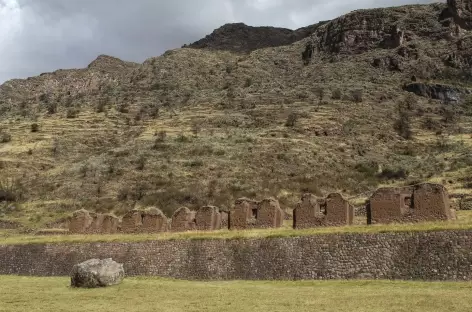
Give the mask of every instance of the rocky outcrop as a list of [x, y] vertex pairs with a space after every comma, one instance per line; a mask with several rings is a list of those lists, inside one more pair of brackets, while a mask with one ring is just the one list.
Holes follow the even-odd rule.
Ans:
[[456, 102], [460, 101], [463, 96], [467, 94], [472, 94], [471, 90], [467, 89], [459, 88], [446, 85], [438, 84], [432, 84], [422, 83], [418, 82], [405, 85], [403, 88], [406, 91], [414, 93], [417, 95], [429, 98], [436, 99], [448, 102]]
[[119, 73], [124, 71], [131, 70], [139, 66], [139, 64], [132, 62], [125, 62], [118, 58], [106, 55], [100, 55], [88, 65], [88, 69], [100, 71], [105, 72], [114, 72]]
[[358, 10], [331, 21], [324, 25], [318, 28], [312, 36], [312, 40], [317, 43], [318, 52], [348, 54], [358, 54], [378, 48], [387, 49], [395, 49], [418, 37], [440, 37], [444, 29], [440, 22], [438, 17], [445, 8], [445, 4], [436, 4], [428, 6], [424, 6], [417, 10], [414, 6], [382, 9]]
[[452, 45], [453, 50], [445, 59], [445, 64], [451, 67], [459, 69], [470, 69], [472, 66], [472, 36], [468, 36], [460, 39], [456, 41], [454, 45]]
[[98, 260], [100, 259], [92, 259], [76, 265], [74, 265], [71, 274], [71, 286], [81, 288], [94, 288], [105, 287], [120, 284], [124, 278], [125, 274], [123, 264], [119, 264], [111, 259]]
[[204, 38], [187, 46], [193, 48], [219, 50], [223, 50], [235, 52], [250, 52], [258, 49], [288, 45], [305, 38], [312, 34], [317, 28], [327, 22], [320, 22], [320, 23], [295, 30], [273, 27], [254, 27], [246, 25], [243, 23], [237, 23], [227, 24], [217, 29]]
[[455, 20], [453, 21], [463, 29], [468, 30], [472, 30], [472, 0], [447, 0], [449, 10]]

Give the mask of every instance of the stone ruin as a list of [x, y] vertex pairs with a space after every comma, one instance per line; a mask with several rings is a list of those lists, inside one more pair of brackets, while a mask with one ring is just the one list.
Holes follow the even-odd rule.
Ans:
[[142, 223], [142, 231], [149, 233], [157, 233], [166, 232], [168, 228], [168, 220], [164, 213], [160, 209], [156, 208], [150, 208], [145, 210], [143, 214]]
[[139, 233], [143, 225], [143, 211], [138, 210], [134, 209], [134, 210], [129, 211], [123, 216], [121, 224], [121, 231], [125, 233]]
[[241, 198], [236, 201], [234, 208], [230, 213], [229, 218], [229, 229], [236, 229], [269, 228], [278, 228], [283, 226], [284, 216], [283, 210], [281, 209], [277, 200], [271, 198], [263, 200], [259, 202], [245, 198]]
[[325, 199], [319, 198], [311, 194], [304, 194], [301, 199], [301, 201], [294, 210], [293, 228], [297, 229], [332, 226], [345, 226], [352, 225], [354, 220], [354, 207], [339, 194], [335, 193], [330, 195]]
[[82, 209], [82, 210], [75, 211], [72, 216], [69, 226], [69, 232], [72, 233], [83, 234], [87, 233], [88, 228], [90, 227], [93, 221], [93, 219], [90, 215], [90, 213], [86, 210]]
[[[199, 209], [195, 212], [184, 207], [177, 210], [169, 221], [161, 210], [152, 207], [146, 210], [132, 210], [125, 214], [121, 221], [115, 216], [107, 214], [97, 214], [82, 210], [76, 211], [69, 219], [69, 233], [82, 234], [145, 233], [198, 231], [215, 231], [223, 229], [240, 230], [250, 229], [279, 228], [283, 226], [284, 213], [276, 199], [271, 198], [257, 201], [246, 198], [240, 198], [235, 203], [235, 207], [228, 213], [224, 212], [213, 206], [206, 206]], [[367, 224], [379, 224], [449, 220], [455, 218], [455, 212], [452, 208], [448, 193], [443, 185], [425, 183], [414, 186], [383, 188], [377, 190], [370, 199], [366, 207]], [[334, 193], [323, 199], [310, 194], [304, 194], [293, 213], [293, 228], [298, 229], [333, 226], [348, 226], [354, 223], [355, 208], [340, 194]]]
[[175, 211], [175, 212], [172, 217], [171, 226], [171, 231], [174, 232], [179, 232], [192, 231], [196, 229], [196, 221], [195, 219], [196, 213], [185, 207], [183, 207]]
[[123, 216], [121, 226], [121, 231], [125, 233], [155, 233], [166, 232], [168, 227], [168, 222], [167, 218], [162, 211], [156, 208], [150, 208], [145, 210], [139, 210], [135, 209], [130, 211]]
[[426, 183], [413, 186], [393, 188], [382, 188], [376, 191], [370, 199], [367, 210], [368, 212], [368, 223], [373, 224], [380, 223], [433, 221], [442, 220], [449, 220], [454, 218], [454, 214], [451, 210], [449, 196], [445, 187], [443, 185]]
[[209, 231], [220, 230], [222, 227], [222, 216], [218, 208], [213, 206], [206, 206], [201, 208], [197, 211], [195, 215], [195, 219], [196, 229], [200, 231]]
[[69, 233], [74, 234], [113, 234], [118, 232], [119, 224], [119, 219], [115, 216], [108, 214], [102, 214], [90, 213], [85, 210], [80, 210], [73, 213], [69, 223]]

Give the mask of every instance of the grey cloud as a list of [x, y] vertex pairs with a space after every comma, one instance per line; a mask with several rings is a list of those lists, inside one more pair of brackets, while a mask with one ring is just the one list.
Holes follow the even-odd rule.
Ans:
[[253, 26], [268, 25], [291, 28], [297, 28], [335, 17], [355, 9], [415, 3], [426, 3], [432, 1], [398, 0], [326, 0], [169, 0], [165, 1], [153, 0], [0, 0], [0, 82], [13, 78], [21, 78], [60, 68], [69, 68], [84, 67], [100, 54], [109, 54], [126, 60], [141, 62], [150, 57], [160, 55], [165, 51], [197, 40], [223, 24], [230, 22], [243, 22]]

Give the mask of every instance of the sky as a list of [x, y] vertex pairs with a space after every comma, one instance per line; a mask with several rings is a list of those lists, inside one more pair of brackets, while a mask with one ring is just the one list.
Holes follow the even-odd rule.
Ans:
[[63, 68], [84, 68], [100, 54], [111, 55], [127, 61], [143, 62], [147, 58], [160, 55], [167, 50], [177, 48], [200, 39], [225, 23], [243, 22], [252, 26], [274, 26], [294, 29], [337, 17], [356, 9], [433, 2], [429, 0], [240, 0], [0, 0], [0, 83], [13, 78], [24, 78]]

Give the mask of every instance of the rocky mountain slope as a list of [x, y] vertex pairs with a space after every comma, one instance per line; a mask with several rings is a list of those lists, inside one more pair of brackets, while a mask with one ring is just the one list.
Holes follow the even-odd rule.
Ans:
[[359, 206], [378, 185], [413, 183], [424, 180], [446, 183], [456, 198], [471, 194], [472, 102], [469, 94], [472, 80], [472, 35], [470, 27], [470, 1], [451, 0], [448, 4], [419, 5], [356, 11], [336, 19], [294, 31], [272, 28], [247, 27], [241, 24], [227, 25], [188, 47], [169, 51], [142, 64], [129, 63], [107, 56], [100, 56], [85, 69], [61, 70], [22, 80], [11, 80], [0, 86], [0, 202], [0, 218], [39, 228], [79, 208], [122, 214], [135, 206], [157, 206], [168, 214], [181, 206], [192, 208], [211, 203], [229, 209], [236, 198], [244, 196], [258, 198], [274, 195], [289, 212], [303, 192], [324, 193], [338, 190]]
[[217, 29], [209, 35], [189, 45], [190, 48], [219, 50], [245, 53], [264, 48], [288, 45], [310, 36], [318, 28], [327, 22], [319, 22], [319, 23], [306, 27], [294, 30], [272, 27], [254, 27], [239, 23], [227, 24]]

